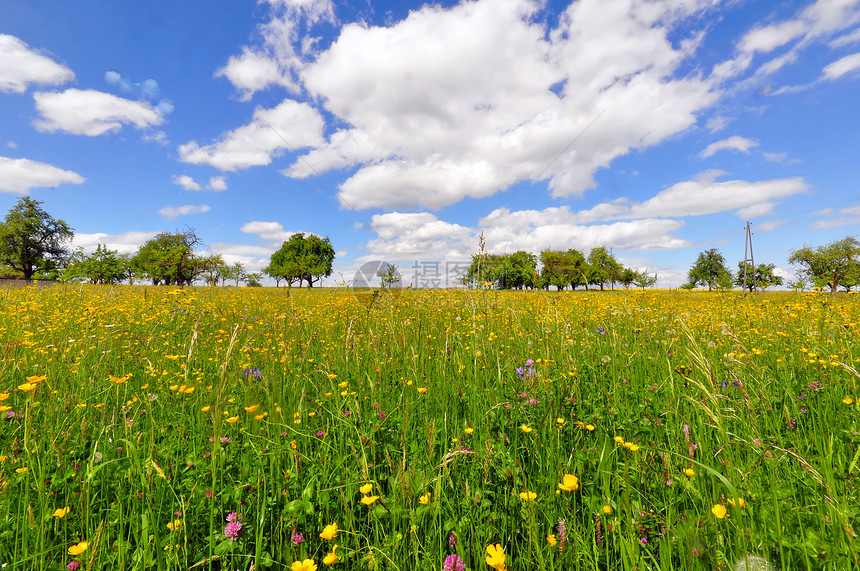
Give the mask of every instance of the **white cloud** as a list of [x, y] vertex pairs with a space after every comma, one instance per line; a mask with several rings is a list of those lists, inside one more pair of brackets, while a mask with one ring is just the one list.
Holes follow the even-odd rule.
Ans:
[[782, 219], [776, 219], [758, 223], [754, 227], [754, 231], [767, 232], [771, 231], [775, 229], [788, 223], [788, 220]]
[[7, 147], [12, 149], [16, 149], [17, 148], [17, 144], [13, 141], [9, 140], [6, 144]]
[[278, 222], [253, 221], [244, 224], [240, 227], [240, 231], [250, 234], [256, 234], [260, 239], [275, 242], [282, 242], [288, 240], [294, 233], [283, 228], [282, 224]]
[[139, 247], [155, 236], [157, 232], [133, 231], [114, 235], [103, 233], [86, 233], [76, 232], [71, 243], [73, 249], [82, 248], [85, 253], [91, 253], [96, 250], [98, 244], [103, 244], [109, 249], [116, 251], [120, 254], [131, 254], [136, 253]]
[[215, 76], [227, 78], [241, 93], [241, 100], [249, 100], [255, 92], [264, 89], [272, 84], [279, 84], [293, 91], [297, 91], [297, 86], [290, 76], [280, 69], [278, 63], [270, 56], [253, 51], [246, 47], [240, 55], [231, 56], [226, 65], [216, 71]]
[[[816, 229], [823, 229], [841, 226], [860, 224], [860, 206], [846, 207], [838, 209], [838, 212], [841, 216], [827, 220], [819, 220], [814, 223], [812, 227]], [[828, 208], [811, 214], [818, 215], [831, 215], [835, 213], [832, 209]]]
[[711, 157], [718, 152], [724, 150], [734, 150], [749, 154], [749, 149], [760, 145], [757, 141], [738, 136], [733, 136], [726, 139], [712, 143], [700, 154], [700, 157], [705, 158]]
[[214, 191], [219, 192], [227, 190], [227, 185], [224, 176], [217, 176], [215, 177], [210, 177], [208, 185], [209, 189]]
[[272, 157], [277, 155], [285, 149], [292, 150], [322, 144], [323, 119], [315, 109], [307, 104], [288, 99], [272, 109], [257, 108], [254, 112], [253, 119], [251, 123], [224, 134], [219, 141], [202, 147], [195, 141], [179, 146], [180, 159], [185, 162], [195, 164], [208, 164], [222, 170], [233, 171], [250, 167], [270, 164]]
[[830, 42], [830, 47], [840, 47], [851, 44], [860, 42], [860, 26], [851, 32], [837, 38]]
[[800, 178], [774, 179], [754, 182], [739, 180], [716, 182], [713, 173], [705, 173], [700, 178], [676, 184], [644, 202], [631, 206], [628, 215], [616, 215], [617, 218], [634, 218], [700, 215], [714, 214], [719, 212], [734, 211], [741, 217], [750, 217], [768, 213], [774, 200], [806, 192], [809, 186]]
[[39, 187], [55, 187], [63, 183], [80, 184], [86, 180], [74, 171], [64, 170], [46, 163], [37, 162], [27, 159], [14, 159], [0, 156], [0, 192], [9, 192], [23, 194], [29, 193], [31, 189]]
[[[855, 25], [860, 19], [860, 2], [856, 0], [819, 0], [803, 8], [791, 18], [756, 27], [745, 34], [737, 43], [736, 54], [730, 59], [715, 66], [712, 75], [718, 82], [741, 74], [750, 67], [756, 54], [767, 54], [779, 48], [788, 47], [787, 52], [766, 62], [756, 70], [754, 77], [772, 74], [785, 66], [798, 60], [799, 52], [815, 42], [839, 33]], [[831, 46], [843, 45], [853, 41], [856, 32], [832, 41]], [[785, 92], [784, 88], [776, 93]]]
[[50, 58], [33, 49], [17, 37], [5, 34], [0, 34], [0, 92], [15, 93], [24, 93], [29, 84], [39, 84], [56, 85], [65, 83], [74, 79], [74, 73], [67, 67], [57, 63]]
[[728, 124], [730, 120], [723, 116], [717, 116], [709, 119], [706, 124], [706, 128], [711, 132], [714, 133], [724, 129]]
[[784, 152], [780, 153], [772, 153], [764, 152], [763, 157], [768, 161], [778, 163], [783, 163], [787, 161], [788, 153]]
[[44, 132], [64, 131], [73, 134], [92, 136], [119, 131], [123, 124], [129, 124], [141, 129], [162, 124], [165, 120], [149, 103], [142, 101], [133, 101], [102, 92], [91, 90], [68, 89], [62, 92], [39, 92], [34, 95], [36, 107], [43, 118], [34, 122], [37, 129]]
[[301, 91], [296, 77], [313, 54], [314, 37], [307, 35], [300, 40], [299, 33], [303, 25], [307, 28], [319, 22], [335, 20], [332, 0], [266, 0], [270, 7], [269, 21], [259, 27], [261, 42], [259, 46], [242, 48], [241, 54], [231, 56], [226, 64], [215, 72], [215, 77], [225, 77], [238, 89], [242, 100], [249, 100], [255, 92], [265, 89], [271, 85], [279, 85], [295, 93]]
[[447, 9], [429, 4], [389, 27], [344, 26], [337, 40], [300, 73], [305, 87], [346, 125], [284, 172], [289, 176], [305, 177], [334, 168], [360, 167], [340, 188], [340, 201], [358, 208], [424, 206], [436, 209], [469, 197], [484, 198], [523, 180], [548, 180], [553, 196], [576, 196], [594, 186], [593, 173], [631, 150], [651, 146], [694, 125], [697, 113], [717, 99], [708, 82], [696, 77], [674, 77], [683, 62], [690, 57], [696, 41], [675, 46], [668, 38], [681, 16], [699, 3], [582, 0], [572, 3], [553, 30], [533, 16], [539, 4], [531, 0], [476, 0]]
[[191, 191], [199, 191], [201, 188], [199, 184], [195, 182], [193, 178], [187, 175], [176, 175], [172, 179], [173, 183], [183, 187], [184, 190]]
[[168, 219], [174, 219], [180, 216], [205, 213], [209, 211], [211, 207], [207, 205], [185, 205], [177, 207], [170, 206], [162, 208], [158, 211], [162, 216]]
[[829, 80], [833, 80], [838, 79], [851, 72], [860, 69], [860, 53], [856, 53], [844, 57], [834, 62], [829, 64], [824, 68], [822, 73], [823, 77]]

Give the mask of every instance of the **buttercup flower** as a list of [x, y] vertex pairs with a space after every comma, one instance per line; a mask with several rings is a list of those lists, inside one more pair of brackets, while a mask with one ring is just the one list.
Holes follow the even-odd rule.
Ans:
[[338, 546], [339, 545], [335, 544], [330, 552], [324, 557], [323, 562], [326, 565], [333, 565], [338, 559], [338, 558], [335, 552]]
[[711, 509], [712, 514], [719, 519], [725, 518], [727, 511], [725, 507], [721, 504], [715, 504]]
[[291, 568], [292, 571], [317, 571], [318, 567], [312, 559], [306, 559], [302, 561], [296, 561], [292, 563]]
[[58, 509], [53, 512], [53, 516], [59, 518], [63, 518], [69, 513], [70, 509], [68, 506], [67, 507]]
[[367, 483], [359, 488], [359, 490], [362, 494], [366, 494], [370, 492], [371, 491], [373, 487], [372, 483]]
[[549, 546], [553, 547], [557, 544], [557, 540], [555, 535], [553, 534], [549, 534], [546, 539]]
[[578, 478], [576, 476], [569, 474], [564, 474], [562, 482], [558, 484], [558, 488], [564, 491], [573, 491], [578, 490], [579, 486]]
[[76, 556], [84, 552], [89, 546], [88, 542], [80, 542], [75, 545], [69, 547], [67, 552], [71, 555]]
[[374, 503], [379, 497], [380, 496], [364, 496], [361, 500], [362, 503], [369, 506], [370, 505]]
[[424, 505], [428, 504], [430, 500], [431, 494], [430, 492], [427, 492], [420, 496], [419, 501], [422, 505]]
[[499, 571], [505, 571], [506, 567], [505, 565], [506, 557], [503, 547], [499, 544], [493, 545], [492, 544], [487, 546], [487, 554], [485, 561], [489, 566]]
[[533, 492], [529, 491], [524, 491], [519, 494], [522, 500], [527, 502], [532, 501], [537, 498], [537, 494]]
[[320, 538], [325, 540], [329, 540], [334, 539], [337, 533], [338, 529], [338, 523], [333, 523], [326, 526], [320, 534]]

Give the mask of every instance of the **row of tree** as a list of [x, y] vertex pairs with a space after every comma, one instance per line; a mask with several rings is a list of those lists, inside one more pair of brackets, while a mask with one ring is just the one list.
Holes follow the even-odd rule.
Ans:
[[[860, 286], [860, 241], [851, 236], [815, 248], [806, 245], [799, 249], [791, 251], [788, 260], [790, 264], [797, 266], [800, 279], [789, 285], [804, 290], [808, 285], [823, 289], [829, 289], [833, 294], [841, 287], [848, 291]], [[738, 272], [733, 276], [726, 264], [726, 260], [717, 249], [709, 249], [699, 254], [688, 274], [688, 280], [683, 288], [708, 287], [709, 291], [715, 288], [728, 289], [735, 285], [752, 289], [783, 285], [783, 279], [775, 273], [775, 264], [759, 264], [755, 266], [744, 261], [738, 263]]]
[[[656, 282], [657, 276], [648, 274], [647, 270], [638, 271], [625, 267], [604, 247], [593, 248], [587, 257], [577, 249], [542, 251], [539, 258], [534, 254], [522, 250], [509, 254], [487, 254], [482, 251], [474, 255], [463, 279], [464, 285], [473, 286], [477, 285], [502, 289], [548, 289], [553, 286], [558, 290], [570, 288], [596, 286], [602, 291], [608, 283], [613, 287], [616, 282], [628, 289], [632, 284], [645, 289]], [[538, 258], [542, 268], [538, 272]]]
[[[291, 236], [273, 255], [262, 273], [246, 273], [240, 263], [227, 264], [221, 255], [204, 255], [198, 250], [204, 245], [193, 229], [172, 233], [160, 233], [140, 247], [135, 255], [121, 255], [100, 243], [91, 255], [79, 250], [70, 252], [67, 247], [75, 233], [64, 220], [53, 219], [42, 207], [42, 202], [23, 196], [9, 211], [0, 225], [0, 277], [20, 277], [28, 280], [37, 277], [108, 284], [146, 280], [155, 285], [189, 285], [199, 280], [212, 285], [224, 285], [227, 281], [244, 282], [249, 285], [260, 285], [263, 273], [279, 282], [310, 286], [331, 275], [335, 252], [328, 238], [298, 233]], [[504, 289], [599, 287], [602, 291], [606, 284], [646, 288], [656, 282], [657, 276], [625, 267], [604, 247], [593, 248], [587, 256], [575, 249], [542, 251], [539, 257], [524, 250], [502, 255], [485, 253], [482, 234], [479, 246], [463, 279], [465, 285], [479, 285]], [[809, 285], [836, 292], [840, 286], [848, 291], [860, 285], [860, 241], [851, 236], [815, 248], [806, 245], [790, 252], [789, 263], [798, 267], [799, 281], [789, 285], [802, 288]], [[760, 264], [754, 267], [745, 261], [738, 264], [738, 273], [733, 275], [719, 249], [709, 249], [699, 254], [689, 273], [685, 288], [703, 287], [728, 289], [735, 285], [751, 289], [782, 285], [783, 279], [776, 273], [774, 264]]]
[[264, 273], [279, 282], [284, 281], [289, 285], [306, 282], [309, 287], [331, 274], [335, 253], [328, 238], [296, 233], [271, 257], [271, 263], [260, 273], [247, 273], [241, 263], [227, 264], [220, 254], [201, 254], [202, 242], [194, 229], [171, 233], [160, 233], [141, 246], [135, 254], [121, 254], [101, 244], [89, 255], [81, 249], [70, 251], [68, 247], [75, 233], [64, 220], [55, 219], [44, 210], [42, 203], [23, 196], [7, 214], [0, 226], [0, 277], [47, 278], [67, 282], [88, 281], [95, 284], [133, 283], [137, 280], [158, 284], [186, 286], [199, 281], [215, 286], [234, 281], [237, 286], [242, 282], [250, 286], [260, 286]]

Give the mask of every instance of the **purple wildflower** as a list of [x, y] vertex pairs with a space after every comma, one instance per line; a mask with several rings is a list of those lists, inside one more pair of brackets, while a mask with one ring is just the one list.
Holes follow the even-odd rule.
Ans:
[[443, 566], [443, 571], [465, 571], [465, 564], [461, 557], [457, 554], [451, 554], [444, 559]]
[[231, 523], [239, 521], [242, 517], [241, 515], [236, 512], [230, 512], [227, 517], [226, 520]]
[[293, 545], [298, 545], [304, 542], [304, 538], [302, 534], [293, 530], [292, 533], [291, 540]]
[[225, 535], [235, 542], [240, 534], [242, 530], [242, 524], [236, 521], [234, 521], [227, 524], [224, 531]]
[[80, 568], [80, 562], [77, 560], [72, 560], [67, 564], [66, 568], [70, 570], [74, 571]]
[[529, 359], [525, 362], [525, 366], [531, 368], [533, 368], [535, 364], [535, 363], [533, 359]]
[[518, 367], [515, 372], [521, 378], [523, 378], [525, 374], [525, 372], [523, 368], [522, 367]]
[[325, 432], [321, 430], [320, 430], [316, 432], [316, 436], [319, 437], [323, 437], [325, 434]]
[[450, 533], [449, 538], [449, 545], [451, 549], [455, 549], [457, 542], [457, 538], [454, 533]]

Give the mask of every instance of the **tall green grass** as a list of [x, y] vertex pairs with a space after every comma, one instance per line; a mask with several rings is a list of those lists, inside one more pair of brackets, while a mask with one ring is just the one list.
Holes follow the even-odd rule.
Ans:
[[[337, 543], [335, 569], [441, 569], [446, 556], [457, 553], [469, 569], [485, 569], [488, 544], [502, 545], [508, 569], [742, 569], [760, 556], [778, 570], [858, 568], [858, 380], [860, 307], [856, 297], [789, 293], [757, 295], [656, 292], [577, 292], [405, 291], [371, 297], [344, 290], [110, 288], [80, 286], [0, 291], [0, 399], [0, 471], [0, 564], [13, 569], [236, 569], [283, 569], [310, 558], [319, 566]], [[227, 516], [241, 513], [239, 536], [226, 535]], [[578, 477], [578, 490], [560, 490], [565, 473]], [[332, 522], [340, 527], [334, 540], [319, 535]], [[562, 545], [559, 519], [566, 523], [567, 539]]]

